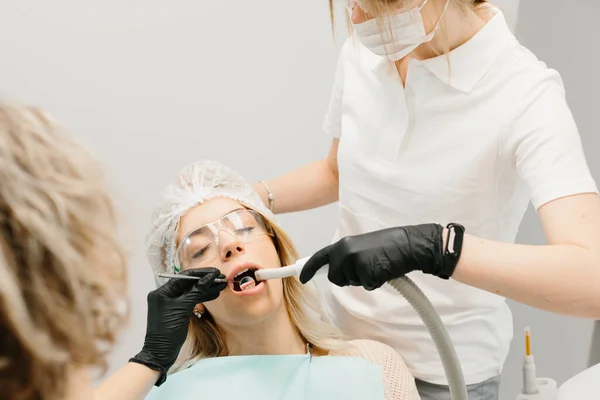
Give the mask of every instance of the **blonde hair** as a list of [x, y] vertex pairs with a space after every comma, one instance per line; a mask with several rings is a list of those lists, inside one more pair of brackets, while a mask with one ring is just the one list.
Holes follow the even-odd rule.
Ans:
[[126, 256], [118, 241], [115, 211], [105, 187], [101, 168], [87, 152], [40, 110], [0, 103], [0, 333], [2, 340], [0, 347], [0, 398], [25, 400], [62, 399], [67, 387], [67, 369], [72, 366], [81, 367], [90, 366], [105, 367], [105, 355], [100, 345], [113, 344], [117, 330], [128, 316], [118, 308], [125, 305]]
[[[313, 346], [313, 350], [316, 354], [325, 355], [330, 351], [344, 349], [346, 345], [345, 338], [334, 326], [320, 319], [321, 311], [319, 304], [306, 288], [296, 277], [283, 278], [283, 296], [285, 305], [292, 323], [304, 340]], [[191, 317], [187, 338], [181, 350], [177, 360], [169, 372], [174, 373], [186, 369], [203, 358], [227, 356], [228, 352], [224, 337], [224, 333], [207, 310], [200, 320], [195, 317]], [[298, 259], [298, 254], [289, 236], [277, 225], [261, 214], [267, 224], [273, 231], [273, 241], [279, 256], [282, 265], [290, 265]], [[255, 208], [246, 207], [258, 212]]]
[[[406, 0], [359, 0], [361, 7], [364, 7], [364, 11], [379, 19], [385, 19], [385, 17], [393, 14], [400, 4], [406, 3]], [[453, 4], [462, 9], [476, 8], [479, 5], [488, 1], [486, 0], [448, 0]], [[335, 22], [335, 0], [329, 0], [330, 16], [332, 24]], [[429, 0], [432, 1], [447, 1], [445, 0]], [[410, 3], [411, 4], [417, 0], [415, 0]], [[422, 2], [425, 0], [419, 0]], [[349, 23], [351, 29], [351, 22], [350, 24]]]

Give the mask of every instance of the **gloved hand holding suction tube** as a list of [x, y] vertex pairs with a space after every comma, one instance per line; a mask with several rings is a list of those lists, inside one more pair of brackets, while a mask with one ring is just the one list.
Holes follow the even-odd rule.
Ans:
[[214, 280], [225, 278], [217, 268], [200, 268], [182, 271], [181, 275], [199, 277], [195, 280], [183, 279], [172, 279], [157, 289], [149, 293], [147, 298], [148, 304], [147, 327], [143, 350], [130, 360], [162, 373], [155, 386], [160, 386], [166, 379], [167, 370], [173, 365], [186, 338], [191, 315], [196, 304], [213, 300], [219, 297], [221, 291], [227, 287], [227, 283], [218, 283]]
[[328, 278], [334, 284], [340, 286], [361, 286], [368, 290], [373, 290], [380, 287], [385, 283], [416, 270], [448, 280], [452, 275], [456, 266], [462, 244], [463, 227], [456, 224], [448, 224], [449, 246], [444, 247], [443, 227], [438, 224], [424, 224], [411, 226], [396, 227], [343, 238], [337, 242], [318, 251], [305, 263], [300, 276], [300, 281], [306, 284], [324, 265], [329, 264]]

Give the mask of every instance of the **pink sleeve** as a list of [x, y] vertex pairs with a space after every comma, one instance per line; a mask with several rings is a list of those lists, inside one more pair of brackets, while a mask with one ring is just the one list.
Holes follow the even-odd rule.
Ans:
[[340, 353], [331, 355], [350, 356], [359, 357], [368, 361], [381, 367], [383, 378], [385, 400], [420, 400], [414, 379], [404, 361], [394, 349], [389, 346], [379, 342], [368, 340], [354, 340], [349, 343], [349, 348]]

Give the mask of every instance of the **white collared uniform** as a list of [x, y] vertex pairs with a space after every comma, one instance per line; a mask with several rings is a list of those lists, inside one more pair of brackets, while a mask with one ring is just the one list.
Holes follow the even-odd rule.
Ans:
[[[517, 41], [510, 31], [502, 14], [496, 9], [494, 17], [469, 41], [445, 56], [427, 60], [410, 62], [405, 87], [401, 83], [393, 66], [355, 41], [347, 42], [341, 52], [331, 100], [324, 126], [327, 133], [340, 138], [338, 160], [340, 178], [339, 197], [339, 237], [396, 226], [435, 222], [445, 225], [450, 222], [462, 223], [469, 234], [496, 241], [513, 242], [530, 200], [536, 208], [551, 200], [568, 195], [598, 191], [583, 154], [578, 131], [565, 99], [563, 84], [558, 73], [548, 68]], [[427, 295], [438, 311], [455, 345], [468, 384], [478, 383], [500, 374], [512, 339], [512, 316], [504, 298], [460, 283], [414, 272], [409, 275]], [[351, 287], [341, 288], [328, 283], [321, 289], [328, 313], [343, 332], [353, 337], [377, 340], [394, 347], [403, 357], [415, 377], [432, 383], [447, 384], [441, 361], [427, 330], [409, 304], [389, 284], [373, 292]]]

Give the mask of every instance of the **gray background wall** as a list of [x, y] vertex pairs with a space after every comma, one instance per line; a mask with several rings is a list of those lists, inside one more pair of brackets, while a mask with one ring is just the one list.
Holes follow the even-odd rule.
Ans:
[[[598, 43], [600, 36], [600, 27], [597, 22], [597, 17], [600, 13], [600, 3], [596, 0], [581, 0], [576, 2], [565, 0], [528, 0], [520, 2], [519, 15], [516, 34], [523, 44], [529, 48], [542, 60], [561, 73], [567, 92], [568, 101], [579, 127], [589, 165], [596, 180], [600, 183], [600, 161], [598, 157], [600, 142], [600, 124], [597, 117], [600, 106], [598, 94], [600, 90]], [[520, 387], [520, 369], [516, 367], [521, 363], [524, 352], [523, 328], [528, 324], [532, 329], [533, 350], [539, 374], [551, 377], [561, 382], [588, 366], [594, 322], [554, 315], [510, 302], [514, 314], [515, 338], [507, 363], [502, 386], [502, 400], [514, 399]], [[517, 241], [524, 243], [541, 244], [546, 241], [535, 211], [530, 209], [525, 217]], [[595, 345], [597, 349], [600, 345], [600, 330], [598, 330]], [[594, 356], [595, 363], [600, 362], [600, 354]]]
[[[161, 189], [170, 181], [179, 168], [196, 159], [212, 157], [243, 171], [250, 180], [269, 177], [325, 155], [330, 141], [321, 131], [321, 122], [328, 99], [336, 57], [336, 43], [331, 38], [326, 0], [295, 3], [267, 0], [257, 2], [180, 0], [174, 3], [161, 0], [64, 0], [49, 2], [38, 0], [5, 0], [0, 15], [0, 96], [44, 106], [87, 144], [107, 168], [128, 232], [127, 240], [131, 253], [131, 280], [132, 318], [111, 358], [111, 372], [139, 350], [143, 338], [146, 308], [145, 296], [154, 283], [144, 256], [143, 240], [149, 226], [149, 216]], [[598, 123], [594, 117], [598, 109], [597, 57], [592, 50], [598, 48], [594, 40], [600, 38], [600, 27], [594, 26], [600, 7], [598, 1], [530, 0], [522, 2], [517, 34], [539, 57], [562, 73], [594, 175], [600, 179], [600, 163], [596, 160]], [[515, 340], [503, 382], [503, 399], [514, 399], [520, 385], [520, 366], [523, 349], [522, 332], [525, 325], [533, 327], [534, 347], [540, 373], [562, 381], [586, 366], [592, 330], [592, 322], [555, 316], [512, 304], [515, 315]], [[304, 255], [328, 242], [335, 226], [335, 205], [301, 214], [286, 215], [280, 218]], [[543, 234], [533, 212], [528, 213], [519, 238], [520, 242], [543, 243]], [[515, 22], [518, 0], [499, 0], [511, 22]], [[315, 224], [322, 228], [316, 231], [307, 226]]]

